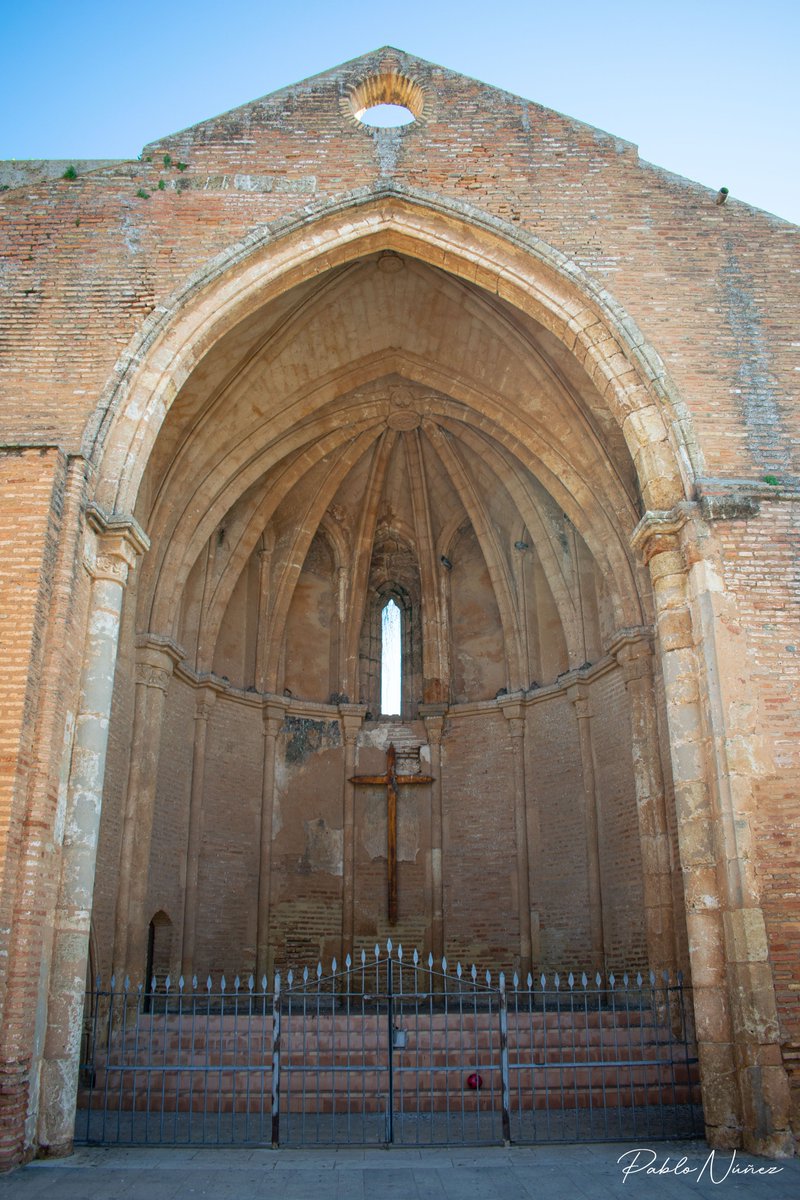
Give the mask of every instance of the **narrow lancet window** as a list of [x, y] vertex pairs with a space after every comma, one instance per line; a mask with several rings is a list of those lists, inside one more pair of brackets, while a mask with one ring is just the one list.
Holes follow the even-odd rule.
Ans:
[[401, 679], [402, 675], [401, 630], [401, 612], [394, 600], [390, 599], [384, 607], [381, 614], [381, 711], [383, 715], [401, 714]]

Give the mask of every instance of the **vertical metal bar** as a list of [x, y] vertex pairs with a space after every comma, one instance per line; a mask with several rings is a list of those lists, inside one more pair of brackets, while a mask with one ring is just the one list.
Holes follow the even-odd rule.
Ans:
[[614, 1073], [614, 1085], [616, 1092], [617, 1129], [621, 1132], [622, 1120], [622, 1092], [620, 1076], [619, 1013], [617, 1002], [616, 981], [613, 973], [608, 976], [608, 982], [610, 990], [611, 1019], [612, 1025], [615, 1068]]
[[449, 1142], [452, 1115], [451, 1108], [451, 1100], [449, 1082], [450, 1074], [449, 1069], [451, 1061], [450, 1036], [450, 993], [446, 959], [442, 958], [442, 993], [444, 1004], [444, 1051], [445, 1105], [447, 1138]]
[[174, 1080], [174, 1103], [172, 1123], [172, 1136], [171, 1140], [174, 1145], [178, 1143], [180, 1096], [183, 1076], [181, 1070], [183, 1055], [183, 1003], [184, 977], [180, 976], [178, 982], [178, 1006], [176, 1039], [177, 1047], [177, 1053], [172, 1065], [172, 1072]]
[[[638, 992], [638, 1028], [639, 1032], [638, 1043], [639, 1062], [643, 1064], [647, 1061], [648, 1057], [645, 1041], [643, 980], [640, 972], [637, 976]], [[645, 1128], [643, 1132], [649, 1133], [649, 1120], [647, 1104], [647, 1095], [648, 1091], [647, 1084], [648, 1068], [642, 1065], [640, 1069], [640, 1077], [642, 1081], [643, 1115]], [[637, 1119], [634, 1111], [634, 1121]]]
[[165, 1126], [165, 1110], [168, 1055], [169, 990], [171, 982], [168, 974], [165, 984], [164, 1016], [162, 1022], [162, 1035], [161, 1078], [160, 1110], [159, 1129], [159, 1143], [163, 1143]]
[[393, 1022], [393, 975], [391, 954], [389, 954], [386, 964], [387, 1006], [388, 1052], [387, 1060], [388, 1070], [388, 1098], [386, 1120], [386, 1140], [389, 1145], [393, 1144], [394, 1138], [393, 1116], [394, 1098], [393, 1055], [394, 1055]]
[[254, 981], [251, 974], [248, 981], [248, 1000], [246, 1012], [245, 1035], [246, 1054], [245, 1059], [246, 1073], [245, 1086], [244, 1142], [250, 1142], [251, 1091], [252, 1087], [253, 1073], [251, 1069], [252, 1065], [252, 1043], [254, 1026], [253, 1001]]
[[[128, 1140], [132, 1142], [134, 1138], [134, 1126], [136, 1109], [136, 1094], [138, 1083], [136, 1069], [139, 1059], [140, 1015], [141, 1007], [142, 985], [138, 986], [134, 1003], [135, 1011], [133, 1055], [132, 1059], [131, 1120]], [[128, 1015], [131, 998], [127, 977], [123, 986], [123, 1019], [121, 1049], [121, 1062], [125, 1064], [127, 1052], [127, 1031]], [[120, 1113], [124, 1099], [124, 1093], [121, 1085], [119, 1101]], [[120, 1084], [124, 1085], [125, 1071], [120, 1076]], [[145, 1112], [145, 1141], [147, 1129]]]
[[[464, 1061], [464, 1035], [463, 992], [461, 988], [461, 966], [458, 962], [457, 969], [458, 1031], [458, 1043], [457, 1052], [459, 1064]], [[459, 1074], [459, 1084], [461, 1140], [462, 1144], [466, 1141], [466, 1113], [465, 1109], [466, 1103], [465, 1090], [463, 1086], [463, 1076]], [[480, 1088], [475, 1088], [476, 1110], [480, 1102]], [[448, 1070], [448, 1082], [451, 1074]], [[448, 1143], [450, 1138], [448, 1129]]]
[[238, 975], [234, 978], [233, 1019], [233, 1029], [232, 1036], [233, 1058], [230, 1071], [231, 1091], [231, 1114], [230, 1141], [235, 1142], [237, 1098], [237, 1085], [238, 1081], [237, 1064], [239, 1060], [239, 996], [240, 980]]
[[[606, 1053], [606, 1026], [602, 1004], [602, 979], [598, 971], [595, 978], [596, 989], [597, 1017], [600, 1041], [601, 1059], [604, 1064], [607, 1058]], [[602, 1099], [603, 1113], [603, 1129], [605, 1140], [609, 1139], [608, 1104], [606, 1074], [606, 1069], [604, 1065], [601, 1072]]]
[[511, 1145], [510, 1116], [509, 1062], [508, 1051], [508, 1024], [507, 1001], [505, 989], [505, 976], [501, 971], [499, 979], [500, 1054], [502, 1102], [502, 1124], [503, 1142], [505, 1146]]
[[[304, 968], [302, 979], [301, 998], [302, 1010], [301, 1040], [302, 1050], [301, 1063], [308, 1064], [308, 1027], [307, 994], [308, 969]], [[301, 1071], [301, 1098], [300, 1131], [301, 1144], [306, 1145], [307, 1082], [307, 1071]]]
[[273, 1148], [277, 1148], [280, 1144], [280, 1081], [281, 1059], [281, 980], [280, 973], [276, 972], [274, 979], [272, 1014], [272, 1104], [271, 1143]]
[[[101, 1127], [101, 1139], [105, 1142], [110, 1076], [110, 1071], [113, 1043], [113, 1032], [115, 1016], [114, 1010], [116, 993], [115, 988], [115, 980], [113, 975], [110, 982], [110, 988], [107, 1031], [106, 1029], [104, 1064], [105, 1074], [103, 1094], [103, 1107]], [[120, 1118], [118, 1110], [116, 1136], [114, 1141], [119, 1142], [120, 1134]]]
[[580, 1141], [579, 1121], [580, 1113], [579, 1103], [578, 1074], [579, 1053], [576, 1038], [576, 1017], [575, 1010], [574, 977], [571, 971], [568, 976], [569, 996], [569, 1020], [572, 1048], [572, 1084], [574, 1107], [574, 1122], [575, 1140]]
[[[353, 969], [351, 957], [348, 953], [345, 960], [345, 971], [342, 995], [344, 1000], [345, 1018], [346, 1062], [349, 1067], [353, 1061], [351, 1042], [351, 990], [353, 986]], [[352, 1111], [351, 1088], [351, 1073], [348, 1069], [345, 1076], [346, 1090], [346, 1120], [347, 1142], [352, 1142]]]
[[314, 1011], [314, 1047], [316, 1055], [315, 1084], [315, 1093], [314, 1097], [315, 1109], [315, 1120], [314, 1124], [315, 1134], [315, 1142], [319, 1144], [321, 1137], [321, 1077], [323, 1052], [320, 1025], [320, 972], [318, 970], [316, 988], [312, 1000]]
[[216, 1144], [220, 1144], [222, 1105], [222, 1051], [225, 1010], [225, 987], [226, 981], [223, 973], [220, 983], [220, 1016], [218, 1030], [217, 1053], [217, 1065], [216, 1069], [217, 1081], [216, 1126]]
[[677, 991], [679, 1006], [681, 1034], [683, 1042], [684, 1058], [684, 1065], [687, 1091], [688, 1123], [689, 1132], [693, 1134], [696, 1126], [700, 1124], [695, 1120], [694, 1086], [690, 1069], [689, 1048], [689, 1028], [684, 997], [683, 981], [682, 974], [678, 971], [677, 980]]
[[[196, 1037], [197, 997], [197, 978], [193, 975], [191, 983], [191, 1011], [188, 1060], [190, 1065], [194, 1066], [196, 1058]], [[187, 1141], [192, 1142], [192, 1131], [194, 1123], [194, 1090], [195, 1072], [191, 1071], [189, 1075], [189, 1086], [187, 1132]]]
[[547, 1135], [549, 1141], [551, 1133], [550, 1084], [551, 1075], [549, 1066], [550, 1052], [548, 994], [546, 988], [546, 978], [543, 973], [541, 978], [542, 990], [543, 1036], [543, 1051], [545, 1095], [545, 1107]]
[[434, 980], [432, 964], [432, 958], [429, 958], [427, 1004], [428, 1014], [428, 1083], [430, 1112], [431, 1116], [430, 1127], [430, 1140], [433, 1141], [433, 1124], [435, 1117], [435, 1067], [436, 1061], [435, 1038], [434, 1003]]
[[[153, 1055], [153, 1011], [156, 989], [156, 981], [154, 976], [151, 981], [149, 999], [146, 997], [146, 1007], [145, 1011], [149, 1024], [147, 1036], [147, 1053], [146, 1098], [145, 1121], [145, 1141], [150, 1144], [150, 1124], [152, 1085], [152, 1077]], [[137, 1020], [143, 1019], [137, 1013]]]
[[[264, 1121], [266, 1111], [265, 1100], [266, 1066], [267, 1055], [266, 1051], [267, 1031], [267, 978], [265, 973], [261, 980], [261, 987], [259, 1009], [259, 1018], [260, 1038], [259, 1043], [261, 1067], [259, 1079], [259, 1111], [258, 1134], [259, 1140], [263, 1140], [265, 1136]], [[270, 1055], [270, 1090], [272, 1083], [272, 1075], [271, 1052]], [[270, 1104], [270, 1123], [271, 1121], [271, 1102]]]
[[[584, 1043], [583, 1052], [585, 1060], [585, 1076], [587, 1081], [588, 1097], [588, 1121], [587, 1138], [591, 1138], [594, 1131], [594, 1079], [592, 1037], [592, 1031], [590, 1017], [587, 975], [583, 972], [581, 978], [581, 990], [583, 1006], [583, 1037]], [[595, 1028], [600, 1046], [600, 1061], [603, 1061], [602, 1050], [602, 1034], [596, 1023]]]

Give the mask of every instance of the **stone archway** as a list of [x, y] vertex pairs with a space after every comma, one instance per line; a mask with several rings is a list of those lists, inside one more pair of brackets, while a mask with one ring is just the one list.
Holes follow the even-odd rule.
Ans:
[[[510, 339], [517, 334], [505, 308], [534, 321], [578, 365], [625, 444], [645, 506], [633, 542], [644, 547], [653, 582], [660, 658], [667, 692], [681, 855], [687, 883], [689, 934], [701, 1037], [707, 1117], [720, 1145], [736, 1139], [742, 1106], [765, 1094], [762, 1069], [734, 1068], [732, 1015], [751, 1004], [742, 987], [762, 955], [756, 906], [735, 866], [717, 883], [719, 867], [743, 861], [747, 851], [732, 828], [721, 784], [724, 766], [710, 772], [701, 752], [706, 730], [701, 696], [689, 687], [694, 678], [707, 679], [702, 656], [711, 652], [697, 627], [697, 610], [708, 587], [686, 547], [695, 514], [687, 504], [693, 451], [657, 358], [622, 312], [554, 251], [489, 221], [406, 193], [383, 193], [350, 207], [255, 237], [196, 278], [171, 309], [155, 318], [127, 357], [100, 421], [88, 438], [97, 467], [96, 521], [100, 537], [138, 527], [119, 514], [136, 512], [142, 482], [166, 416], [183, 396], [197, 366], [266, 306], [307, 285], [323, 265], [332, 283], [356, 261], [388, 253], [420, 262], [503, 302], [498, 324]], [[156, 747], [165, 686], [181, 652], [173, 643], [175, 614], [161, 606], [155, 580], [144, 657], [151, 674], [141, 681], [140, 744]], [[657, 720], [639, 637], [621, 624], [611, 649], [623, 661], [634, 729], [651, 744], [658, 742]], [[157, 537], [164, 563], [171, 546], [182, 586], [201, 548], [230, 504], [224, 473], [202, 476], [214, 494], [205, 496], [199, 523], [179, 536]], [[623, 537], [633, 534], [635, 506], [630, 496], [615, 509], [610, 486], [604, 519], [616, 530], [613, 540], [587, 520], [584, 542], [616, 546], [617, 563], [628, 562], [618, 590], [632, 598], [642, 594], [641, 573]], [[664, 820], [652, 814], [658, 786], [651, 757], [636, 779], [643, 849], [661, 882], [666, 878]], [[349, 380], [350, 390], [393, 374], [431, 388], [435, 377], [407, 355], [362, 362]], [[459, 390], [470, 399], [471, 419], [461, 433], [462, 444], [493, 431], [493, 455], [503, 458], [500, 411], [467, 382]], [[525, 751], [518, 701], [510, 699], [503, 709], [512, 736], [516, 795], [525, 793]], [[569, 699], [577, 714], [587, 799], [592, 792], [591, 753], [583, 735], [590, 717], [580, 679]], [[459, 464], [450, 454], [448, 426], [437, 419], [430, 427], [453, 481], [459, 478]], [[322, 406], [319, 389], [297, 397], [295, 419], [287, 422], [286, 435]], [[489, 525], [480, 503], [464, 483], [460, 497], [476, 531]], [[767, 1064], [773, 1031], [750, 1027], [744, 1039]], [[512, 592], [486, 534], [481, 549], [502, 595]], [[140, 796], [154, 795], [153, 765], [141, 758], [136, 769], [147, 774]], [[86, 696], [87, 712], [110, 707], [110, 691]], [[527, 470], [535, 461], [557, 481], [556, 469], [531, 445]], [[501, 622], [513, 633], [514, 605], [500, 598]], [[757, 1129], [765, 1147], [777, 1127], [767, 1114]], [[726, 983], [726, 959], [742, 966], [734, 987]], [[277, 691], [279, 665], [266, 663], [271, 692]], [[324, 380], [330, 396], [341, 395], [341, 380]], [[69, 1066], [69, 1046], [48, 1061]], [[58, 1144], [58, 1127], [45, 1132], [43, 1144]], [[99, 803], [102, 762], [91, 784]], [[519, 807], [515, 818], [518, 839], [526, 821]], [[521, 667], [509, 677], [515, 691], [522, 682]], [[51, 996], [66, 983], [54, 972]], [[343, 705], [343, 726], [356, 717]], [[264, 472], [264, 463], [255, 463], [254, 479]], [[633, 629], [649, 623], [640, 612]], [[520, 889], [527, 869], [518, 863]], [[94, 848], [81, 848], [88, 862]]]

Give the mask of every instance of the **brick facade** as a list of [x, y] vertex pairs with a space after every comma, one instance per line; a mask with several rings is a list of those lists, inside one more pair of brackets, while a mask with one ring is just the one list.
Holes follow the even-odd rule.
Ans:
[[[159, 968], [246, 972], [358, 951], [388, 937], [485, 966], [555, 969], [677, 967], [692, 974], [709, 1140], [779, 1154], [791, 1151], [798, 1127], [798, 655], [797, 228], [640, 161], [635, 146], [518, 98], [387, 48], [146, 147], [139, 161], [82, 164], [73, 179], [18, 166], [0, 198], [4, 345], [0, 368], [3, 700], [0, 811], [0, 951], [4, 959], [0, 1053], [0, 1163], [70, 1148], [81, 981], [91, 939], [93, 970], [142, 972], [151, 921]], [[398, 923], [387, 921], [384, 796], [349, 783], [353, 773], [380, 773], [391, 738], [432, 784], [400, 792]], [[380, 716], [377, 612], [390, 594], [403, 609], [404, 711]], [[403, 95], [417, 119], [400, 130], [377, 130], [356, 117], [364, 96]]]

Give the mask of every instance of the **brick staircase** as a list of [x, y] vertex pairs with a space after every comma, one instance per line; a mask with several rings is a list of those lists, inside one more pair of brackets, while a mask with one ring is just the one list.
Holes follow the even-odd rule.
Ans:
[[[509, 1012], [508, 1047], [511, 1108], [518, 1111], [700, 1104], [697, 1064], [647, 1012], [595, 1012]], [[126, 1112], [247, 1113], [270, 1111], [272, 1080], [272, 1016], [233, 1015], [139, 1014], [135, 1028], [114, 1031], [108, 1049], [95, 1051], [91, 1072], [85, 1070], [78, 1103]], [[499, 1109], [501, 1105], [500, 1042], [497, 1012], [411, 1012], [396, 1014], [393, 1059], [394, 1110], [423, 1113]], [[281, 1044], [281, 1111], [329, 1113], [385, 1111], [389, 1084], [387, 1015], [316, 1012], [312, 1015], [283, 1017]], [[469, 1076], [480, 1075], [482, 1087], [469, 1087]]]

